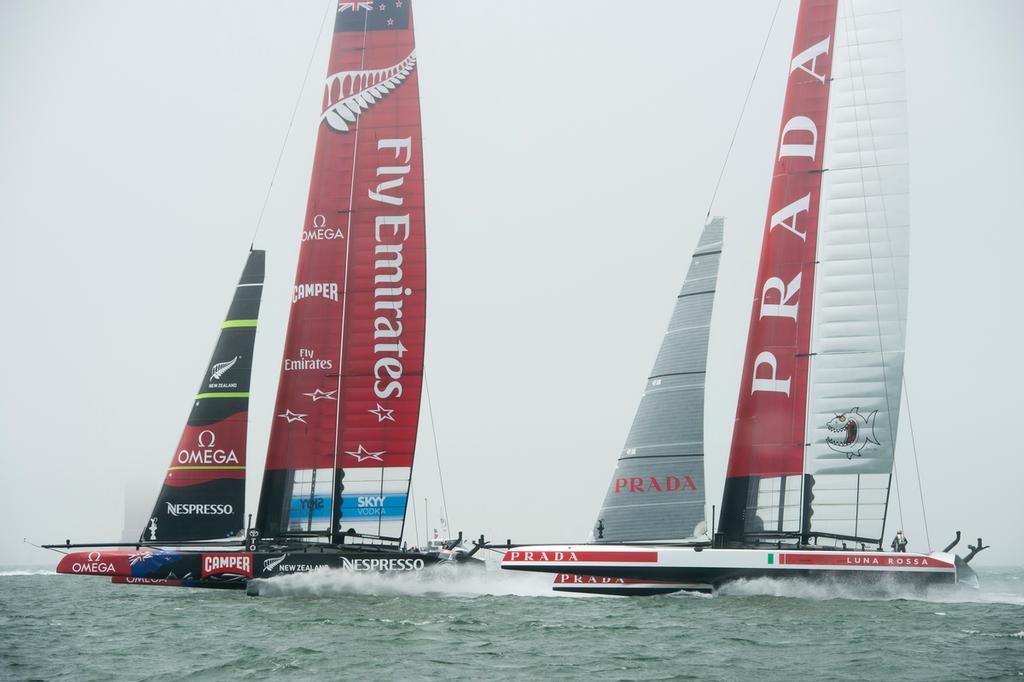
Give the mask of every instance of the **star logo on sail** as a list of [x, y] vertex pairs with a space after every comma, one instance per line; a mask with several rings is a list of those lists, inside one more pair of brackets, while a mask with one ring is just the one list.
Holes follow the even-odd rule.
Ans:
[[352, 456], [356, 458], [358, 462], [362, 462], [368, 460], [383, 462], [382, 455], [386, 454], [386, 451], [372, 452], [367, 451], [361, 443], [355, 451], [345, 451], [344, 454]]
[[306, 423], [305, 418], [308, 414], [301, 414], [292, 412], [291, 410], [286, 408], [286, 412], [282, 414], [277, 415], [278, 417], [286, 419], [289, 424], [297, 421], [302, 423]]
[[309, 393], [305, 393], [301, 394], [312, 398], [314, 402], [315, 402], [321, 399], [338, 400], [335, 396], [336, 390], [327, 391], [325, 392], [318, 388]]
[[368, 410], [368, 412], [378, 417], [378, 423], [388, 420], [392, 422], [395, 422], [393, 415], [394, 410], [385, 408], [378, 403], [375, 409]]

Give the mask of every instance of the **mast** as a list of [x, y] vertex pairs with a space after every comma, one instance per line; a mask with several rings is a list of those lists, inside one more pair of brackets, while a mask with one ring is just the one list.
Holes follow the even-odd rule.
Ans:
[[715, 217], [705, 224], [682, 286], [666, 333], [595, 524], [595, 540], [601, 542], [672, 541], [706, 538], [704, 455], [704, 415], [705, 381], [710, 325], [723, 240], [724, 218]]
[[398, 545], [403, 531], [418, 422], [422, 376], [425, 306], [425, 259], [422, 154], [415, 45], [410, 0], [338, 3], [315, 157], [257, 523], [262, 537], [292, 537], [321, 542], [365, 541]]
[[139, 539], [145, 541], [191, 541], [237, 537], [243, 530], [248, 404], [255, 336], [265, 270], [265, 251], [250, 251], [212, 356], [206, 368], [189, 417], [169, 466], [162, 488]]

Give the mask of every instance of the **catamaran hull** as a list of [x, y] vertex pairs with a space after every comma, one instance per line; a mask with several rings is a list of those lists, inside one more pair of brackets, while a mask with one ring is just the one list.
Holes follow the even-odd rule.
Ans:
[[862, 551], [823, 551], [768, 549], [724, 549], [614, 545], [521, 546], [507, 551], [501, 563], [503, 569], [542, 572], [559, 574], [553, 589], [558, 591], [599, 594], [656, 594], [682, 590], [709, 591], [738, 580], [761, 578], [798, 578], [808, 580], [830, 580], [848, 584], [880, 587], [925, 586], [936, 584], [964, 584], [976, 587], [978, 583], [973, 571], [957, 555], [941, 552], [924, 554]]
[[438, 564], [483, 565], [480, 560], [471, 558], [457, 561], [430, 554], [397, 551], [343, 550], [327, 548], [323, 551], [302, 551], [260, 552], [220, 551], [214, 552], [155, 550], [106, 551], [70, 552], [63, 557], [57, 567], [57, 573], [80, 575], [108, 576], [116, 583], [210, 588], [245, 589], [249, 581], [308, 572], [326, 568], [355, 572], [413, 573]]

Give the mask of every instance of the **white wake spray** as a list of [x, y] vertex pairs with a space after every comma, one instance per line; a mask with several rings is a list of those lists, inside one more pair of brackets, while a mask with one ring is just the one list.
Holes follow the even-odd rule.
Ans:
[[313, 596], [347, 595], [396, 596], [457, 596], [461, 597], [504, 596], [541, 597], [564, 596], [552, 590], [553, 575], [509, 572], [489, 567], [485, 569], [438, 565], [422, 571], [385, 573], [371, 572], [359, 573], [338, 569], [323, 568], [310, 572], [278, 577], [261, 582], [260, 596], [283, 596], [290, 595]]
[[844, 599], [865, 601], [885, 601], [906, 600], [939, 603], [1001, 603], [1024, 606], [1024, 595], [1005, 592], [983, 586], [979, 589], [952, 585], [936, 585], [925, 587], [914, 587], [895, 582], [873, 580], [864, 584], [860, 582], [767, 578], [737, 580], [724, 586], [718, 592], [718, 596], [766, 596], [818, 600]]

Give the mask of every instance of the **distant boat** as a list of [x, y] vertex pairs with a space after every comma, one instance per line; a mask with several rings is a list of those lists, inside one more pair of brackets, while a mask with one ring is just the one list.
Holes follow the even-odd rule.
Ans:
[[[706, 308], [680, 301], [600, 513], [592, 543], [509, 547], [502, 568], [556, 573], [556, 590], [620, 594], [648, 594], [684, 590], [708, 591], [740, 578], [799, 577], [896, 584], [960, 583], [978, 586], [969, 562], [983, 547], [981, 540], [964, 559], [951, 552], [961, 536], [942, 551], [925, 554], [884, 550], [902, 385], [907, 307], [909, 228], [907, 121], [899, 15], [892, 7], [835, 0], [802, 0], [798, 16], [719, 524], [713, 535], [704, 526], [703, 381], [713, 278], [694, 290]], [[698, 252], [715, 238], [706, 228]]]
[[264, 252], [252, 250], [156, 502], [131, 549], [110, 549], [119, 543], [48, 546], [70, 551], [59, 561], [58, 573], [110, 576], [117, 582], [212, 587], [247, 587], [258, 592], [258, 580], [327, 567], [358, 571], [414, 572], [437, 563], [483, 564], [457, 540], [445, 539], [421, 551], [408, 549], [403, 541], [421, 398], [425, 320], [426, 264], [421, 129], [411, 2], [391, 0], [385, 3], [339, 2], [307, 207], [256, 526], [248, 528], [244, 517], [249, 385], [264, 273]]

